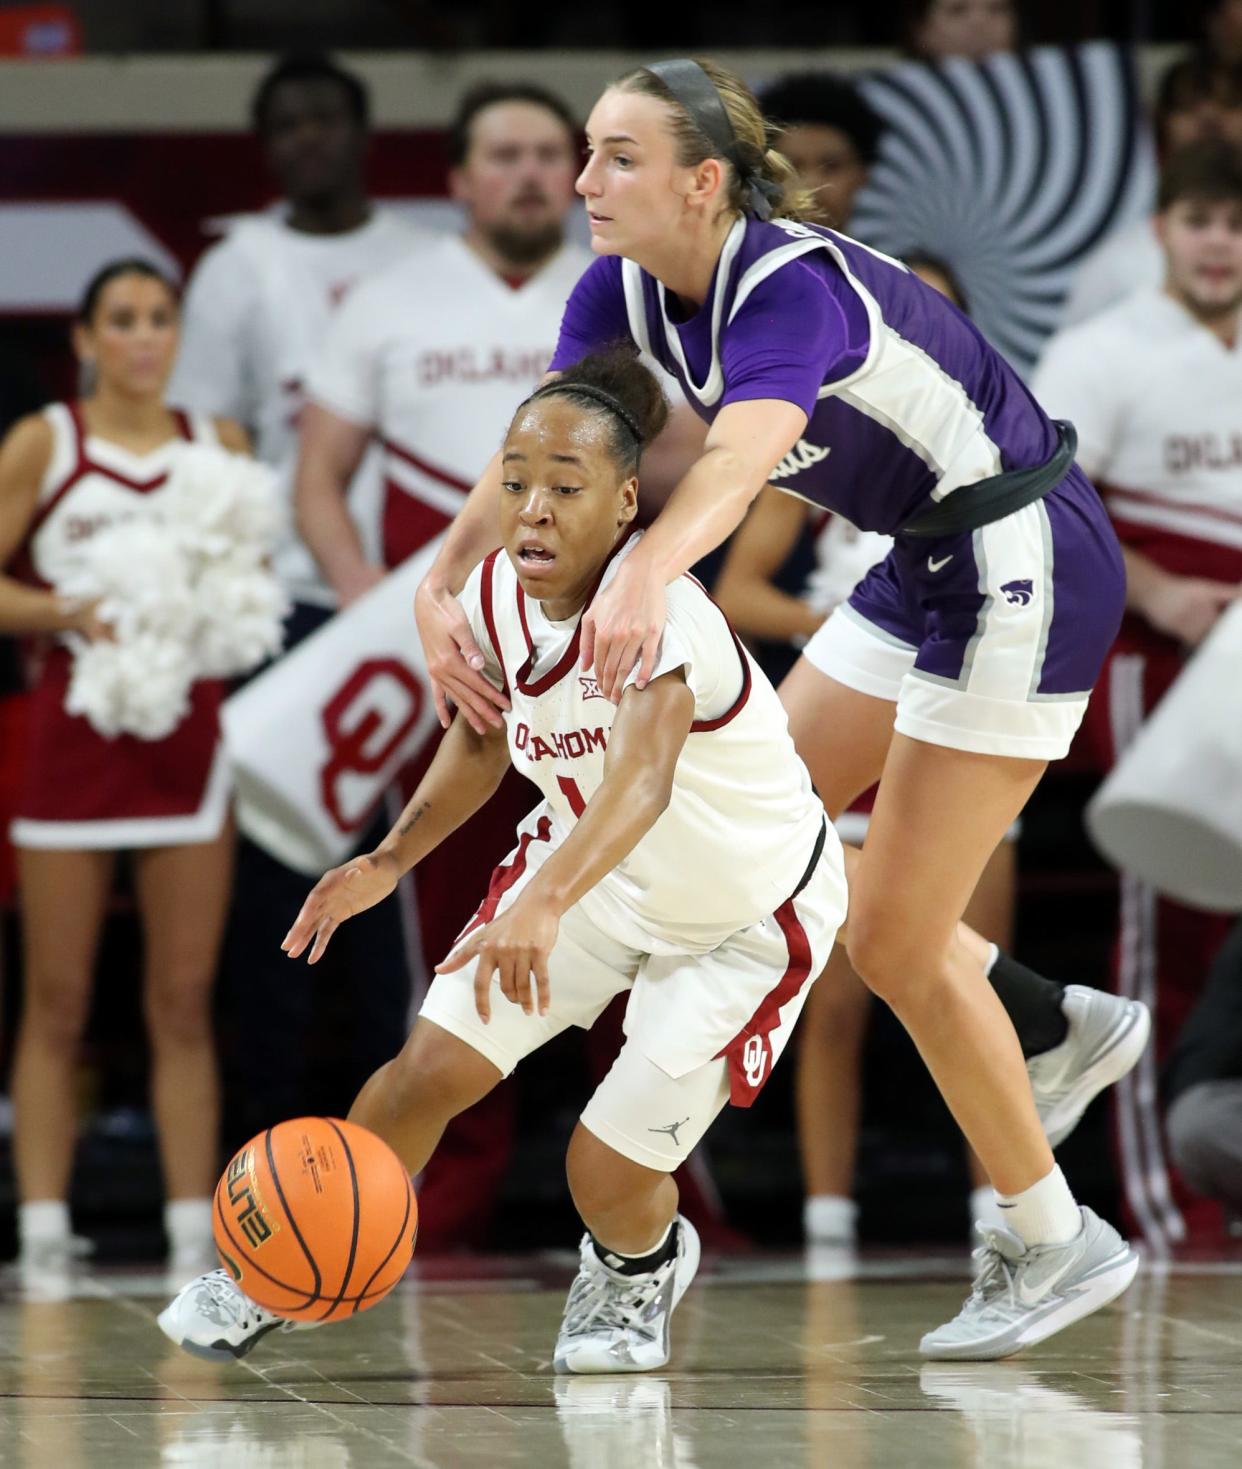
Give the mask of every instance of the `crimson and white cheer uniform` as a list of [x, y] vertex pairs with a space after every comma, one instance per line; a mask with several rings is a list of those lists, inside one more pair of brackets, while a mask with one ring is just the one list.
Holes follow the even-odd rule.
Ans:
[[[582, 1115], [593, 1134], [643, 1166], [671, 1171], [684, 1160], [727, 1100], [747, 1107], [767, 1080], [846, 914], [842, 852], [788, 734], [786, 717], [773, 688], [737, 640], [722, 613], [693, 578], [684, 575], [668, 589], [668, 616], [654, 677], [681, 669], [695, 699], [695, 719], [676, 768], [670, 805], [630, 854], [564, 915], [549, 965], [551, 1008], [547, 1016], [527, 1015], [495, 991], [490, 1024], [482, 1025], [474, 1009], [473, 966], [434, 979], [421, 1013], [473, 1046], [506, 1074], [525, 1056], [571, 1024], [589, 1028], [615, 994], [629, 991], [623, 1050]], [[505, 715], [512, 764], [538, 786], [544, 799], [518, 829], [518, 844], [499, 868], [468, 932], [504, 912], [572, 829], [601, 782], [616, 708], [578, 667], [580, 617], [555, 623], [522, 591], [507, 555], [496, 551], [472, 575], [461, 598], [494, 680], [506, 688], [513, 706]], [[635, 535], [612, 557], [605, 582], [639, 537]]]
[[358, 285], [338, 313], [309, 377], [309, 396], [340, 417], [373, 430], [383, 450], [382, 548], [385, 565], [396, 566], [448, 526], [500, 443], [516, 407], [542, 380], [552, 355], [566, 298], [593, 256], [579, 246], [565, 246], [533, 276], [513, 285], [500, 276], [455, 234], [411, 251], [397, 264]]
[[[72, 658], [64, 643], [41, 638], [32, 650], [25, 765], [10, 837], [17, 847], [70, 850], [156, 847], [212, 841], [221, 831], [229, 808], [229, 774], [220, 737], [219, 712], [224, 684], [205, 680], [194, 684], [189, 713], [165, 740], [150, 741], [123, 734], [111, 739], [98, 734], [84, 717], [67, 714], [65, 707]], [[34, 519], [13, 564], [13, 574], [39, 587], [53, 588], [81, 563], [82, 551], [92, 535], [115, 521], [156, 510], [172, 465], [186, 440], [215, 444], [218, 438], [209, 419], [177, 413], [181, 436], [141, 455], [86, 432], [78, 404], [54, 403], [43, 411], [53, 431], [53, 452], [40, 489]]]
[[[1170, 573], [1242, 584], [1242, 345], [1227, 346], [1162, 290], [1152, 289], [1136, 293], [1088, 322], [1055, 335], [1047, 345], [1032, 386], [1047, 410], [1073, 419], [1079, 434], [1078, 460], [1099, 487], [1121, 542]], [[1227, 921], [1164, 900], [1129, 874], [1123, 874], [1117, 973], [1120, 990], [1146, 1001], [1156, 1017], [1156, 1046], [1148, 1049], [1134, 1075], [1118, 1087], [1126, 1196], [1144, 1233], [1156, 1241], [1181, 1238], [1182, 1226], [1165, 1175], [1157, 1101], [1157, 1065], [1181, 1027], [1228, 929]], [[1128, 613], [1104, 669], [1083, 728], [1093, 753], [1104, 768], [1114, 763], [1183, 669], [1186, 650], [1134, 613]]]

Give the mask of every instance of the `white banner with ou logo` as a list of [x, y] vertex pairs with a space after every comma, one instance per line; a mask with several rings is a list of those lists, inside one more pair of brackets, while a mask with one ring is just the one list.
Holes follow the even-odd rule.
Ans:
[[439, 726], [413, 612], [414, 593], [439, 549], [439, 537], [391, 572], [382, 582], [226, 701], [222, 714], [236, 793], [238, 826], [251, 839], [292, 869], [314, 876], [347, 858], [391, 782]]

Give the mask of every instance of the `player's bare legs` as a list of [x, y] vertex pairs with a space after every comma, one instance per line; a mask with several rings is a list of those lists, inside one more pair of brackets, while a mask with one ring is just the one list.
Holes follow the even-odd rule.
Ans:
[[566, 1162], [567, 1177], [575, 1206], [586, 1227], [600, 1243], [626, 1256], [641, 1256], [656, 1248], [677, 1213], [678, 1189], [670, 1173], [642, 1166], [605, 1144], [580, 1122], [571, 1137]]
[[14, 1148], [19, 1197], [22, 1203], [67, 1199], [77, 1126], [75, 1077], [81, 1039], [89, 1014], [93, 969], [114, 869], [114, 855], [108, 852], [17, 849], [24, 969], [24, 1002], [17, 1040], [12, 1085], [15, 1129]]
[[[796, 1106], [804, 1191], [808, 1199], [850, 1199], [853, 1193], [861, 1105], [862, 1057], [872, 996], [851, 966], [843, 944], [838, 944], [807, 998], [798, 1032]], [[843, 1226], [839, 1243], [848, 1243], [848, 1230]]]
[[[806, 1197], [848, 1200], [853, 1194], [862, 1091], [862, 1061], [872, 993], [854, 972], [843, 944], [836, 947], [819, 981], [811, 989], [800, 1025], [796, 1095], [800, 1149]], [[1003, 841], [991, 856], [964, 915], [971, 928], [1005, 948], [1011, 939], [1015, 859], [1013, 842]], [[987, 1184], [986, 1174], [971, 1150], [967, 1150], [972, 1185]]]
[[233, 872], [234, 832], [229, 821], [212, 842], [145, 849], [135, 854], [135, 889], [144, 938], [144, 1014], [152, 1052], [151, 1093], [167, 1199], [210, 1199], [219, 1170], [219, 1081], [212, 1021], [212, 997]]
[[848, 949], [855, 968], [872, 989], [889, 1003], [911, 1034], [949, 1107], [1001, 1194], [1018, 1194], [1052, 1171], [1053, 1160], [1034, 1106], [1018, 1039], [976, 956], [958, 938], [957, 924], [987, 860], [1043, 775], [1045, 762], [980, 755], [934, 746], [896, 734], [893, 739], [864, 849], [851, 882]]
[[387, 1141], [413, 1176], [423, 1171], [450, 1120], [489, 1093], [502, 1078], [501, 1070], [467, 1043], [424, 1017], [419, 1018], [399, 1055], [376, 1071], [363, 1087], [350, 1110], [348, 1120], [366, 1127]]

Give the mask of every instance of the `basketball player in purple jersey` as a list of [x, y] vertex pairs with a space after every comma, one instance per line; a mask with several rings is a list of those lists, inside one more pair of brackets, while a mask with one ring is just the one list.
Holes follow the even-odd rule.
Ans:
[[[1120, 618], [1124, 592], [1121, 556], [1099, 498], [1073, 462], [1073, 428], [1049, 421], [1013, 372], [967, 319], [899, 264], [833, 231], [797, 222], [805, 207], [746, 87], [716, 65], [682, 61], [636, 70], [605, 91], [587, 125], [591, 156], [579, 180], [598, 256], [570, 297], [551, 371], [563, 370], [601, 344], [628, 339], [672, 371], [709, 427], [705, 448], [634, 555], [583, 616], [582, 662], [612, 699], [637, 665], [640, 688], [654, 667], [665, 616], [665, 586], [732, 533], [765, 481], [896, 539], [895, 547], [808, 645], [782, 691], [795, 739], [833, 817], [882, 776], [866, 849], [852, 864], [848, 947], [853, 966], [904, 1022], [995, 1187], [1010, 1228], [987, 1231], [974, 1290], [956, 1319], [925, 1337], [921, 1349], [933, 1357], [999, 1358], [1041, 1340], [1113, 1299], [1132, 1280], [1138, 1260], [1111, 1227], [1080, 1211], [1049, 1148], [1075, 1124], [1086, 1098], [1132, 1065], [1147, 1036], [1146, 1011], [1075, 986], [1062, 992], [993, 950], [958, 922], [985, 863], [1052, 760], [1065, 754]], [[499, 471], [492, 463], [418, 595], [419, 622], [444, 719], [447, 694], [479, 729], [497, 720], [500, 698], [481, 676], [482, 656], [452, 595], [498, 538], [494, 510]]]

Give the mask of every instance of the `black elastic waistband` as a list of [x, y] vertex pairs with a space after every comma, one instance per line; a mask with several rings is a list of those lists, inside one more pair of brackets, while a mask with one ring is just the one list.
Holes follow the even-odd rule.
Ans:
[[799, 882], [790, 897], [789, 901], [795, 899], [805, 888], [813, 875], [824, 849], [826, 840], [827, 822], [826, 817], [822, 824], [809, 862]]
[[1072, 466], [1077, 446], [1077, 436], [1073, 425], [1067, 421], [1055, 420], [1058, 442], [1056, 450], [1044, 464], [1035, 467], [1005, 472], [959, 488], [944, 499], [916, 516], [899, 530], [898, 535], [927, 539], [959, 534], [998, 521], [1043, 497], [1063, 481]]

